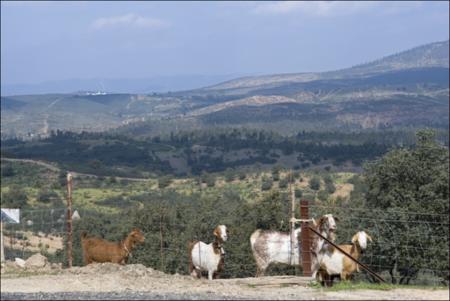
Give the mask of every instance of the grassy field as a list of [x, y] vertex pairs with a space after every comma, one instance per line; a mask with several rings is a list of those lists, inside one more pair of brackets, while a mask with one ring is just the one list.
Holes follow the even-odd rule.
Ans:
[[[216, 197], [230, 190], [237, 192], [241, 200], [249, 202], [257, 202], [271, 189], [263, 191], [261, 187], [264, 178], [272, 178], [272, 173], [267, 171], [247, 172], [245, 179], [240, 179], [236, 176], [232, 179], [227, 179], [223, 173], [211, 174], [214, 179], [214, 184], [202, 182], [198, 177], [173, 178], [167, 186], [159, 189], [158, 183], [160, 179], [152, 178], [145, 182], [139, 182], [120, 180], [111, 177], [97, 178], [78, 177], [74, 179], [73, 196], [74, 207], [86, 209], [96, 209], [101, 211], [116, 212], [125, 206], [124, 203], [142, 201], [143, 196], [151, 192], [156, 193], [166, 190], [171, 190], [179, 194], [188, 196], [194, 193], [201, 193]], [[64, 176], [41, 166], [22, 162], [8, 162], [2, 161], [2, 168], [13, 170], [7, 175], [2, 175], [1, 187], [2, 195], [8, 193], [12, 190], [21, 190], [27, 195], [29, 208], [43, 208], [52, 206], [52, 202], [43, 202], [39, 198], [43, 191], [53, 191], [65, 204], [66, 189]], [[308, 171], [300, 173], [295, 181], [293, 188], [302, 190], [303, 196], [316, 198], [320, 191], [325, 189], [324, 181], [321, 179], [321, 187], [319, 191], [312, 190], [309, 185], [310, 179], [314, 176], [322, 177], [326, 174], [330, 174], [336, 187], [336, 192], [327, 196], [332, 199], [338, 196], [348, 200], [352, 187], [347, 181], [355, 174], [346, 172], [334, 173]], [[289, 192], [290, 186], [279, 188], [280, 181], [289, 176], [288, 170], [280, 170], [278, 181], [273, 180], [271, 190], [275, 189], [285, 193]]]

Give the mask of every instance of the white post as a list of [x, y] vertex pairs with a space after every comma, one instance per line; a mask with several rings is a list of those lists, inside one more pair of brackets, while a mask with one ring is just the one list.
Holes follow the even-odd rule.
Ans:
[[292, 188], [293, 184], [292, 170], [291, 169], [289, 185], [291, 194], [291, 220], [290, 226], [291, 230], [290, 235], [291, 245], [290, 264], [292, 265], [294, 264], [295, 252], [295, 242], [296, 244], [295, 234], [295, 189]]
[[0, 222], [1, 241], [1, 263], [5, 262], [4, 246], [3, 229], [3, 222]]

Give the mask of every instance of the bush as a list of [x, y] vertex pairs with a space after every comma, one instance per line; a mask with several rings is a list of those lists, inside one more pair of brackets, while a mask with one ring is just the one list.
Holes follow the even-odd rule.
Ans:
[[270, 190], [272, 187], [273, 182], [272, 179], [265, 177], [262, 179], [261, 190], [263, 191]]
[[323, 177], [325, 183], [325, 187], [326, 191], [330, 194], [334, 193], [336, 190], [336, 188], [334, 184], [331, 176], [327, 174], [327, 175]]
[[59, 199], [59, 195], [55, 192], [50, 190], [44, 189], [40, 191], [37, 197], [37, 201], [43, 203], [47, 203], [54, 202]]
[[15, 175], [14, 170], [11, 165], [8, 165], [1, 168], [1, 173], [2, 177], [10, 177]]
[[225, 172], [225, 181], [227, 182], [231, 182], [235, 179], [235, 175], [233, 171], [229, 169], [228, 168]]
[[310, 180], [309, 185], [311, 189], [317, 191], [319, 190], [321, 185], [319, 177], [315, 176], [313, 176]]
[[169, 186], [171, 184], [172, 180], [172, 178], [168, 176], [163, 176], [158, 179], [158, 186], [161, 190], [162, 189]]
[[215, 176], [209, 175], [208, 175], [205, 180], [208, 187], [213, 187], [215, 186], [216, 178]]
[[288, 184], [288, 182], [287, 178], [284, 178], [280, 180], [278, 184], [279, 188], [282, 189], [287, 188]]
[[300, 189], [295, 189], [295, 197], [297, 198], [301, 198], [303, 194], [303, 191]]
[[19, 209], [23, 208], [27, 205], [28, 197], [26, 193], [24, 191], [17, 187], [10, 187], [10, 190], [7, 192], [2, 194], [1, 199], [1, 204], [3, 208], [19, 208]]
[[317, 195], [317, 198], [321, 201], [326, 201], [328, 198], [329, 197], [329, 193], [325, 190], [320, 190]]

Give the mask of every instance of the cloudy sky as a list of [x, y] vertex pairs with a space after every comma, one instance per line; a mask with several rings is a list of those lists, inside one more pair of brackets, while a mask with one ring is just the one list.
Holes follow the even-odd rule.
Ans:
[[332, 70], [351, 66], [426, 43], [449, 39], [449, 2], [297, 2], [82, 2], [51, 2], [1, 1], [1, 84], [34, 83], [51, 80], [102, 78], [142, 78], [154, 76], [179, 75], [267, 74]]

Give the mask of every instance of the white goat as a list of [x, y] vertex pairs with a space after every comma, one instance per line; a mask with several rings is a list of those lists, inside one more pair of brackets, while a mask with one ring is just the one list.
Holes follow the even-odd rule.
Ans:
[[[311, 231], [309, 234], [313, 236], [311, 246], [311, 264], [312, 278], [315, 279], [318, 273], [322, 259], [324, 255], [330, 247], [330, 244], [320, 237]], [[313, 228], [326, 238], [334, 242], [336, 237], [335, 232], [337, 228], [336, 221], [340, 221], [334, 217], [330, 214], [326, 214], [320, 218], [318, 222], [314, 222]]]
[[[332, 286], [333, 282], [333, 276], [339, 275], [342, 280], [349, 280], [352, 273], [355, 271], [359, 272], [359, 265], [335, 248], [331, 248], [323, 256], [320, 266], [320, 272], [323, 283], [324, 280], [327, 286]], [[358, 259], [367, 247], [367, 240], [372, 241], [372, 238], [364, 231], [359, 231], [351, 238], [352, 245], [347, 244], [345, 245], [339, 245], [339, 247], [356, 259]]]
[[227, 227], [224, 225], [220, 225], [215, 228], [213, 233], [215, 237], [215, 241], [213, 243], [207, 244], [201, 241], [193, 241], [189, 243], [189, 269], [192, 276], [200, 278], [201, 276], [201, 271], [208, 271], [208, 279], [211, 280], [218, 277], [218, 273], [223, 270], [225, 253], [222, 245], [227, 239]]
[[[281, 263], [293, 265], [297, 265], [301, 264], [300, 255], [301, 257], [300, 250], [299, 236], [301, 232], [301, 228], [299, 228], [294, 231], [295, 235], [294, 250], [294, 255], [291, 259], [291, 239], [289, 233], [270, 230], [263, 230], [259, 229], [253, 232], [250, 238], [250, 242], [257, 269], [256, 273], [256, 277], [263, 276], [268, 266], [272, 263]], [[329, 233], [335, 231], [336, 227], [335, 220], [331, 214], [327, 214], [320, 218], [317, 227], [321, 229], [320, 231], [327, 238], [333, 235]], [[315, 243], [317, 254], [323, 246], [323, 242]], [[313, 247], [315, 241], [319, 240], [319, 236], [315, 235], [313, 237]], [[316, 264], [314, 278], [320, 266]], [[314, 264], [314, 251], [312, 255]]]

